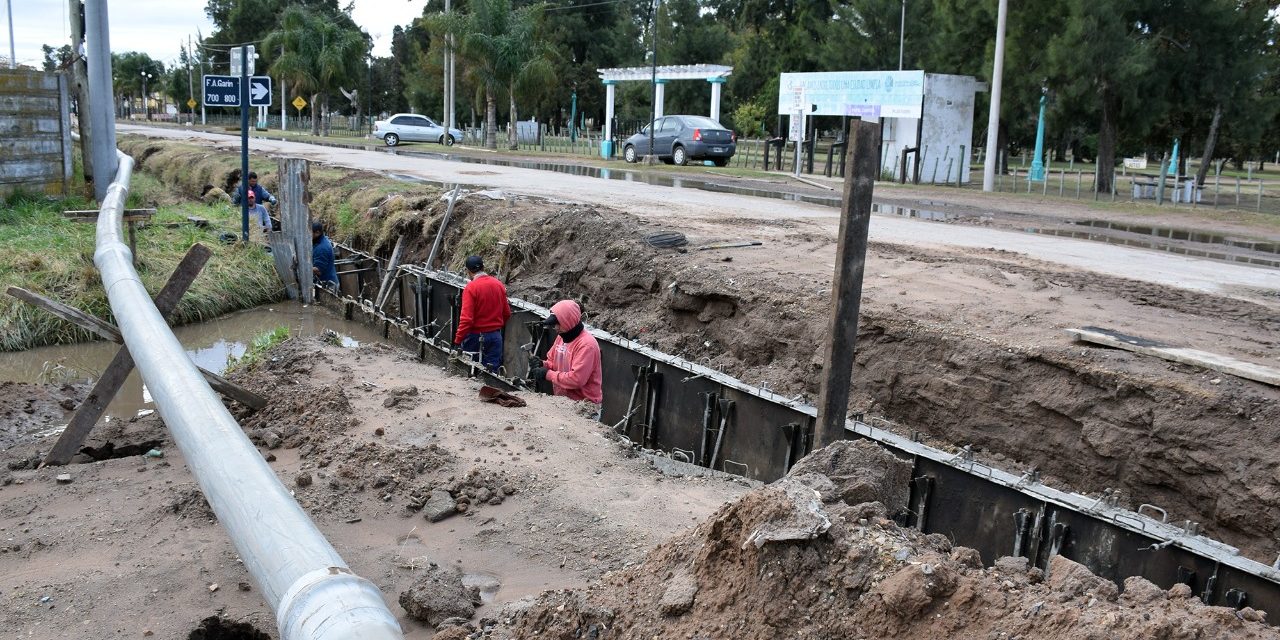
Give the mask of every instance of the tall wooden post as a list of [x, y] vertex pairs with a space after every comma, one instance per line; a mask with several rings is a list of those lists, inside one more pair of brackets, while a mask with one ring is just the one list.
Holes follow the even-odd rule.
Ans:
[[880, 149], [880, 129], [878, 123], [858, 121], [851, 128], [847, 151], [846, 172], [827, 340], [824, 349], [824, 374], [819, 397], [816, 434], [817, 446], [821, 447], [844, 438], [844, 430], [854, 360], [860, 302], [865, 266], [874, 181], [877, 175]]
[[311, 221], [309, 211], [309, 165], [307, 159], [297, 158], [282, 158], [278, 161], [280, 214], [282, 234], [293, 246], [296, 259], [296, 274], [301, 301], [305, 304], [311, 304], [314, 298], [312, 264]]

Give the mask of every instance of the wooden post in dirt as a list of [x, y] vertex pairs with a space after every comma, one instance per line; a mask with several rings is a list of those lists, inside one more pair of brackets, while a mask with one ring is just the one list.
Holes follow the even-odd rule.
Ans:
[[296, 280], [301, 300], [304, 304], [311, 304], [314, 297], [312, 263], [311, 221], [309, 211], [309, 165], [305, 158], [281, 158], [278, 163], [280, 214], [283, 239], [294, 248]]
[[880, 128], [875, 122], [857, 121], [851, 128], [848, 147], [845, 180], [827, 341], [824, 347], [824, 372], [817, 411], [816, 446], [821, 447], [844, 438], [847, 408], [851, 382], [868, 239], [874, 181], [877, 176], [880, 144]]

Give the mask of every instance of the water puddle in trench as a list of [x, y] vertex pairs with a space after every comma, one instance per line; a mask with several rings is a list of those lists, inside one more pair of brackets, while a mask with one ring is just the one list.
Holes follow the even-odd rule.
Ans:
[[[352, 347], [382, 339], [372, 328], [345, 320], [333, 311], [320, 306], [304, 306], [289, 301], [233, 313], [207, 321], [174, 328], [174, 334], [197, 365], [220, 374], [226, 369], [229, 359], [241, 356], [255, 337], [278, 326], [289, 326], [291, 336], [308, 336], [321, 334], [328, 330], [336, 332], [345, 346]], [[25, 351], [0, 353], [0, 381], [27, 382], [69, 382], [97, 378], [117, 351], [118, 345], [103, 342], [41, 347]], [[128, 419], [155, 407], [136, 369], [107, 408], [107, 419]]]

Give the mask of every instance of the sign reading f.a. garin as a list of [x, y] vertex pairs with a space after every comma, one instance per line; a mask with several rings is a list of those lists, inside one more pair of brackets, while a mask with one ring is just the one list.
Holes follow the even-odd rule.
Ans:
[[910, 71], [889, 71], [786, 73], [780, 75], [778, 113], [788, 114], [795, 110], [795, 96], [802, 95], [806, 103], [818, 107], [809, 115], [826, 115], [859, 116], [865, 118], [896, 117], [920, 118], [924, 91], [924, 70]]

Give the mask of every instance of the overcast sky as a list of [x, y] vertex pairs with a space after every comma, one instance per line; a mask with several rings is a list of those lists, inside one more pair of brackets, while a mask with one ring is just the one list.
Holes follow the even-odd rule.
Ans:
[[[181, 43], [185, 43], [188, 36], [195, 38], [197, 29], [206, 36], [215, 29], [204, 12], [206, 0], [109, 0], [110, 42], [113, 52], [142, 51], [168, 64], [177, 60]], [[41, 44], [57, 47], [69, 43], [68, 1], [64, 0], [6, 0], [12, 4], [13, 34], [17, 61], [39, 67], [43, 58]], [[354, 0], [353, 19], [374, 38], [374, 56], [390, 55], [390, 36], [394, 26], [407, 24], [420, 15], [427, 0]], [[7, 58], [9, 54], [8, 22], [0, 35], [4, 44], [0, 54]], [[0, 21], [7, 17], [0, 13]], [[341, 0], [343, 6], [350, 0]]]

